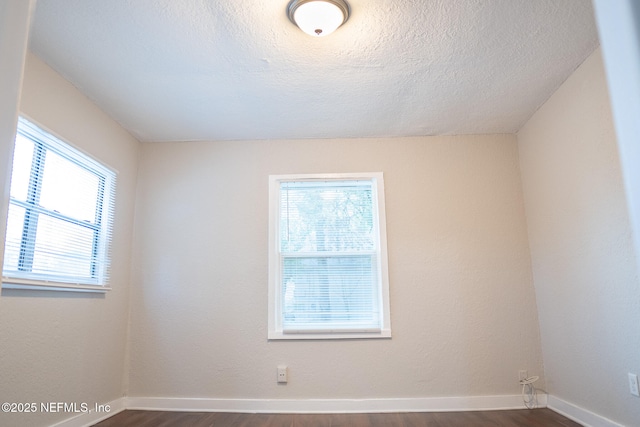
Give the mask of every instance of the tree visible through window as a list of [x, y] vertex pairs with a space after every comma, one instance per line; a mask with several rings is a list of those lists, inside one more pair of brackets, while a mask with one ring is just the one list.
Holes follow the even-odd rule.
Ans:
[[277, 236], [271, 256], [271, 284], [273, 312], [270, 333], [271, 338], [299, 338], [306, 334], [318, 339], [319, 334], [330, 335], [341, 334], [347, 336], [389, 336], [388, 289], [384, 228], [384, 210], [381, 202], [382, 174], [361, 176], [334, 176], [330, 178], [313, 176], [291, 177], [272, 177], [272, 204], [277, 203], [277, 210], [272, 206], [272, 229], [272, 233]]
[[106, 285], [108, 275], [110, 235], [115, 184], [115, 174], [99, 163], [74, 149], [21, 117], [19, 122], [15, 145], [3, 270], [3, 282], [17, 284], [32, 284], [36, 282], [52, 282], [89, 285]]

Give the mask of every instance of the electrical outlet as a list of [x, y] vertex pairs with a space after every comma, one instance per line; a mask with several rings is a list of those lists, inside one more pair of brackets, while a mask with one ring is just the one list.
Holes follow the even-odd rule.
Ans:
[[628, 377], [629, 383], [630, 393], [635, 396], [640, 397], [640, 392], [638, 380], [638, 376], [637, 375], [632, 373], [628, 373]]
[[528, 378], [528, 371], [526, 370], [519, 370], [518, 375], [519, 381], [522, 381]]
[[285, 365], [279, 365], [277, 368], [277, 382], [280, 383], [287, 383], [288, 380], [287, 375], [287, 366]]

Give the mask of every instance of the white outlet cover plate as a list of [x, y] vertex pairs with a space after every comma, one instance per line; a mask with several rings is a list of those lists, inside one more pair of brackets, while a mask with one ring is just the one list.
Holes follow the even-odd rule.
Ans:
[[287, 383], [287, 366], [283, 365], [279, 365], [277, 369], [278, 373], [277, 380], [278, 383]]

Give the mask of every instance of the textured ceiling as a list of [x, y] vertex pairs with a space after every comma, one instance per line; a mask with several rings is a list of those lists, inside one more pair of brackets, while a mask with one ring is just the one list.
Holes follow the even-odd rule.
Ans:
[[515, 132], [599, 44], [590, 0], [349, 0], [352, 13], [347, 23], [330, 36], [314, 39], [296, 28], [286, 17], [287, 0], [38, 0], [29, 48], [74, 84], [141, 141], [368, 137]]

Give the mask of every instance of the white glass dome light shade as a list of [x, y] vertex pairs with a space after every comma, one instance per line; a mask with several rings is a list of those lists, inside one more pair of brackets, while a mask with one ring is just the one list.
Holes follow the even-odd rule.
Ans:
[[288, 11], [289, 19], [297, 25], [301, 30], [310, 35], [316, 37], [322, 37], [331, 34], [347, 20], [349, 15], [349, 9], [347, 4], [342, 0], [293, 0], [289, 5]]

